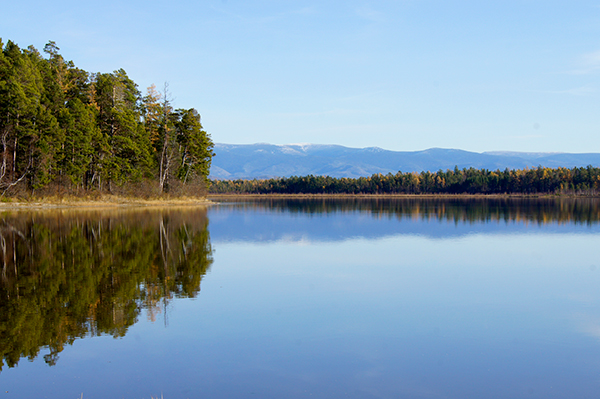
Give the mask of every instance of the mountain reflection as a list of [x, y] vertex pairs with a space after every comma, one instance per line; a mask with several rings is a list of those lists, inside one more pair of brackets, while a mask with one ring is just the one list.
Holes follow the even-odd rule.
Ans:
[[130, 326], [137, 322], [142, 309], [146, 309], [150, 319], [173, 297], [195, 297], [200, 290], [200, 283], [212, 262], [212, 252], [205, 208], [189, 208], [180, 210], [134, 210], [77, 212], [73, 211], [56, 211], [6, 214], [0, 215], [0, 371], [5, 364], [13, 368], [23, 356], [33, 360], [42, 348], [47, 347], [50, 353], [44, 356], [46, 363], [53, 365], [66, 344], [71, 344], [78, 338], [101, 335], [124, 336]]

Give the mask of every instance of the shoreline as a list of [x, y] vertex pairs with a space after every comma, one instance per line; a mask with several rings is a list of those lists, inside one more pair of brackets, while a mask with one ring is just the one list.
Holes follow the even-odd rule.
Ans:
[[587, 199], [600, 198], [600, 195], [566, 194], [519, 194], [515, 193], [511, 194], [470, 194], [466, 193], [456, 194], [275, 194], [271, 193], [267, 194], [234, 194], [229, 193], [225, 194], [207, 194], [207, 200], [230, 199], [238, 198], [257, 199], [282, 198], [299, 199], [328, 198], [411, 198], [415, 199], [422, 198], [445, 198], [449, 199], [468, 198], [536, 198], [559, 199], [563, 198], [580, 199], [585, 198]]
[[104, 196], [97, 198], [57, 197], [34, 198], [30, 200], [15, 198], [4, 198], [0, 205], [0, 211], [5, 210], [33, 210], [42, 209], [46, 210], [51, 209], [105, 209], [114, 208], [155, 207], [208, 206], [216, 204], [205, 197], [190, 198], [192, 197], [172, 198], [155, 198], [151, 199], [133, 198], [114, 196]]
[[107, 195], [97, 198], [61, 197], [43, 197], [30, 199], [14, 198], [4, 198], [0, 203], [0, 211], [6, 210], [65, 209], [99, 209], [144, 207], [181, 207], [208, 206], [217, 205], [219, 200], [270, 199], [412, 199], [556, 199], [599, 199], [600, 195], [534, 194], [469, 194], [464, 193], [460, 194], [209, 194], [204, 197], [158, 198], [149, 199], [125, 197]]

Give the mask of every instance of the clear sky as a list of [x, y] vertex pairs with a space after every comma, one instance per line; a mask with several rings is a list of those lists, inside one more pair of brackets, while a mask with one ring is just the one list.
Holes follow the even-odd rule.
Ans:
[[390, 150], [411, 151], [434, 147], [453, 148], [480, 152], [495, 150], [528, 151], [600, 152], [600, 1], [507, 0], [495, 1], [400, 0], [396, 1], [260, 1], [248, 0], [96, 1], [68, 0], [57, 2], [24, 0], [3, 2], [0, 38], [13, 41], [23, 48], [32, 45], [41, 51], [49, 39], [56, 42], [63, 56], [89, 72], [110, 72], [122, 67], [144, 92], [152, 82], [161, 87], [167, 81], [176, 107], [199, 109], [203, 124], [215, 142], [237, 144], [264, 142], [277, 144], [300, 143], [338, 144], [353, 147], [376, 146]]

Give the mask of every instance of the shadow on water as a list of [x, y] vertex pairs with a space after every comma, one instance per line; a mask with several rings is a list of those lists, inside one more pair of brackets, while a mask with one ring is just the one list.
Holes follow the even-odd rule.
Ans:
[[142, 310], [146, 310], [149, 318], [153, 318], [173, 297], [196, 297], [200, 290], [200, 283], [212, 263], [212, 251], [205, 208], [194, 208], [182, 210], [166, 210], [134, 209], [114, 211], [58, 211], [0, 214], [0, 371], [4, 364], [14, 368], [23, 356], [32, 360], [37, 357], [42, 348], [49, 348], [49, 353], [44, 356], [46, 363], [54, 365], [65, 345], [87, 336], [110, 335], [121, 338], [137, 320]]

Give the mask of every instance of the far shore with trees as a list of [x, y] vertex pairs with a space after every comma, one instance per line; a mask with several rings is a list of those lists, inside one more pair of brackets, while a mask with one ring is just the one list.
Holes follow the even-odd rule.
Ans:
[[434, 172], [425, 171], [418, 173], [375, 174], [370, 177], [348, 178], [336, 178], [325, 176], [314, 176], [245, 180], [212, 180], [210, 186], [210, 194], [241, 195], [287, 195], [291, 194], [320, 195], [500, 195], [557, 195], [600, 196], [600, 168], [591, 166], [570, 168], [549, 168], [540, 166], [536, 168], [517, 170], [492, 171], [485, 169], [458, 169]]

